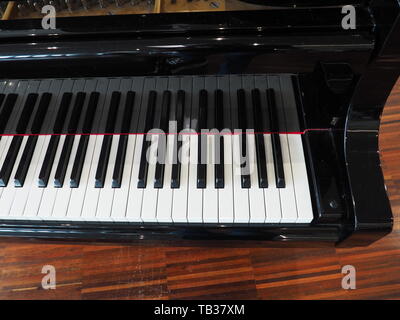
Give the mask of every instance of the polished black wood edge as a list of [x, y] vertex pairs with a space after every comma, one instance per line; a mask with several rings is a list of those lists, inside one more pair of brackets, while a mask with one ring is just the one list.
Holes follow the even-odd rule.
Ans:
[[110, 37], [139, 36], [167, 36], [174, 35], [217, 34], [222, 35], [226, 33], [255, 34], [259, 35], [265, 33], [291, 34], [301, 32], [309, 34], [318, 34], [322, 30], [350, 34], [356, 34], [362, 31], [372, 31], [373, 24], [367, 7], [360, 7], [356, 6], [357, 20], [357, 30], [342, 30], [340, 22], [343, 16], [340, 8], [289, 8], [269, 10], [205, 12], [165, 13], [155, 14], [73, 17], [61, 17], [57, 18], [56, 30], [43, 30], [40, 19], [0, 20], [0, 39], [11, 41], [39, 41], [44, 38], [58, 39], [91, 37], [87, 39]]
[[256, 11], [210, 12], [197, 12], [189, 13], [57, 18], [57, 30], [42, 30], [40, 19], [28, 20], [0, 21], [0, 72], [0, 78], [37, 78], [38, 73], [42, 77], [68, 77], [156, 75], [189, 75], [253, 73], [302, 73], [311, 72], [320, 61], [330, 61], [334, 50], [336, 61], [347, 61], [357, 73], [363, 73], [374, 48], [374, 22], [367, 7], [357, 7], [357, 29], [343, 30], [340, 25], [343, 14], [339, 8], [287, 9]]
[[113, 39], [82, 41], [38, 42], [31, 46], [24, 43], [12, 43], [0, 44], [0, 78], [22, 78], [53, 77], [62, 78], [69, 77], [116, 76], [198, 75], [261, 73], [312, 73], [319, 62], [331, 59], [333, 49], [335, 53], [335, 59], [349, 62], [356, 73], [363, 73], [374, 48], [374, 38], [368, 33], [361, 33], [357, 35], [322, 33], [318, 36], [306, 38], [301, 36], [243, 35], [228, 35], [224, 37], [212, 36], [199, 36], [187, 38], [182, 45], [182, 37], [162, 37], [155, 39]]
[[13, 221], [0, 220], [0, 236], [9, 237], [9, 236], [57, 239], [72, 238], [83, 240], [104, 240], [129, 241], [146, 239], [151, 240], [168, 240], [175, 239], [198, 240], [262, 240], [285, 241], [323, 241], [336, 242], [344, 239], [347, 235], [344, 229], [339, 225], [314, 226], [309, 224], [211, 224], [204, 225], [198, 224], [163, 224], [119, 223], [105, 222], [101, 223], [85, 222], [59, 222], [53, 221], [37, 222], [17, 220]]
[[303, 137], [303, 144], [304, 148], [310, 188], [312, 199], [315, 224], [324, 223], [340, 223], [348, 216], [347, 207], [344, 202], [344, 196], [343, 181], [346, 177], [340, 172], [338, 154], [334, 141], [334, 136], [339, 133], [330, 130], [328, 131], [315, 131], [307, 132]]
[[344, 145], [344, 151], [353, 211], [354, 211], [353, 220], [355, 231], [352, 237], [357, 238], [359, 234], [362, 239], [365, 233], [381, 232], [383, 235], [391, 230], [393, 222], [392, 214], [383, 176], [379, 156], [378, 135], [381, 115], [386, 101], [400, 73], [400, 2], [384, 2], [378, 0], [374, 2], [373, 13], [377, 20], [381, 37], [385, 38], [380, 40], [382, 45], [376, 53], [367, 70], [361, 77], [358, 82], [351, 101], [345, 130]]

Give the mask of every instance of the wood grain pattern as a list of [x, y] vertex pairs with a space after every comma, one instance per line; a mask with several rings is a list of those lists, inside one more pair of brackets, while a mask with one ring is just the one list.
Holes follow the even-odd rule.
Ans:
[[[303, 247], [276, 248], [265, 242], [257, 249], [252, 242], [231, 243], [226, 241], [218, 243], [194, 242], [165, 243], [149, 242], [138, 242], [131, 244], [121, 244], [53, 242], [6, 239], [0, 239], [0, 299], [209, 299], [373, 299], [400, 299], [400, 293], [400, 138], [400, 79], [387, 102], [380, 135], [380, 146], [384, 172], [395, 218], [395, 230], [388, 236], [367, 247], [347, 248], [337, 248], [329, 244], [308, 244]], [[343, 290], [341, 286], [341, 267], [350, 264], [357, 269], [357, 290]], [[57, 290], [41, 290], [42, 265], [55, 265], [57, 272]]]

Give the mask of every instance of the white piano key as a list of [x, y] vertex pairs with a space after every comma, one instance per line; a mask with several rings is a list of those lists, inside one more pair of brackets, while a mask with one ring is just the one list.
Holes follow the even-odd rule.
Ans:
[[247, 134], [248, 139], [250, 167], [250, 174], [251, 186], [249, 189], [250, 215], [250, 223], [265, 223], [265, 205], [263, 188], [259, 188], [258, 179], [258, 171], [256, 157], [255, 138], [255, 134]]
[[233, 154], [233, 175], [234, 197], [234, 213], [235, 211], [234, 222], [237, 223], [248, 223], [250, 219], [249, 204], [249, 200], [248, 189], [242, 188], [241, 185], [241, 180], [240, 153], [240, 137], [237, 133], [232, 136], [233, 148], [232, 146]]
[[175, 223], [184, 222], [188, 222], [188, 214], [187, 210], [188, 204], [188, 193], [191, 186], [189, 179], [190, 155], [190, 147], [191, 135], [187, 133], [181, 135], [180, 139], [182, 139], [181, 154], [181, 160], [180, 186], [180, 187], [173, 190], [172, 216], [172, 221]]
[[111, 214], [114, 195], [114, 188], [112, 188], [112, 179], [118, 146], [119, 140], [119, 135], [113, 135], [112, 143], [110, 153], [104, 186], [100, 191], [99, 202], [97, 208], [96, 216], [97, 220], [106, 221], [112, 221]]
[[203, 211], [202, 213], [203, 205], [203, 189], [197, 189], [197, 163], [198, 147], [198, 143], [200, 135], [196, 134], [192, 134], [190, 137], [190, 153], [189, 176], [188, 204], [187, 219], [189, 223], [203, 223]]
[[233, 192], [234, 194], [233, 185], [233, 176], [232, 153], [232, 135], [228, 134], [223, 135], [224, 143], [224, 179], [225, 185], [223, 189], [218, 189], [218, 193], [219, 223], [233, 223], [234, 219], [234, 201]]
[[126, 219], [130, 222], [141, 222], [141, 211], [143, 195], [143, 189], [137, 187], [140, 162], [140, 158], [143, 141], [146, 135], [142, 134], [136, 135], [135, 153], [134, 151], [133, 165], [130, 185], [128, 199], [126, 214]]
[[298, 215], [297, 214], [296, 200], [294, 190], [293, 180], [290, 159], [287, 134], [279, 134], [281, 143], [282, 152], [283, 168], [284, 166], [285, 184], [286, 182], [285, 188], [279, 188], [281, 203], [282, 212], [282, 216], [281, 223], [296, 223]]
[[[2, 136], [0, 142], [0, 168], [2, 168], [3, 164], [7, 154], [7, 152], [11, 143], [12, 139], [12, 137], [10, 136]], [[5, 188], [1, 186], [0, 191], [0, 199], [2, 193]]]
[[86, 188], [86, 192], [81, 214], [81, 218], [85, 221], [92, 221], [96, 220], [96, 212], [99, 198], [100, 188], [95, 188], [95, 177], [99, 160], [103, 140], [104, 136], [102, 135], [94, 135], [94, 146], [95, 144], [94, 151], [92, 161], [89, 173], [89, 176]]
[[215, 187], [215, 142], [215, 134], [211, 134], [207, 136], [207, 170], [206, 187], [203, 191], [203, 223], [218, 223], [218, 191]]
[[158, 189], [154, 188], [154, 181], [156, 164], [157, 154], [158, 140], [159, 136], [151, 133], [151, 141], [150, 152], [148, 152], [148, 157], [147, 159], [149, 163], [148, 168], [147, 185], [143, 192], [142, 209], [141, 218], [143, 222], [156, 222], [157, 204]]
[[46, 219], [47, 220], [52, 219], [52, 213], [54, 204], [59, 188], [54, 188], [54, 180], [57, 167], [60, 160], [62, 149], [65, 139], [66, 135], [61, 135], [59, 141], [52, 168], [49, 178], [48, 184], [46, 188], [44, 188], [43, 195], [40, 203], [38, 215], [42, 220]]
[[282, 218], [280, 195], [279, 189], [276, 186], [275, 174], [272, 148], [271, 135], [269, 134], [264, 134], [265, 151], [266, 155], [267, 164], [267, 168], [268, 188], [264, 188], [264, 195], [266, 212], [266, 216], [265, 223], [279, 223]]
[[164, 169], [164, 175], [163, 188], [158, 189], [157, 218], [157, 222], [172, 222], [172, 211], [173, 195], [173, 191], [171, 188], [171, 178], [173, 158], [174, 139], [177, 137], [173, 134], [168, 134], [170, 135], [166, 135], [167, 145], [166, 155]]
[[13, 178], [14, 177], [16, 172], [24, 149], [27, 141], [28, 140], [28, 136], [24, 136], [15, 162], [10, 177], [7, 187], [2, 188], [4, 189], [1, 195], [0, 204], [1, 202], [0, 211], [0, 218], [9, 218], [10, 209], [11, 209], [15, 194], [17, 188], [14, 187]]
[[79, 142], [78, 136], [75, 136], [71, 152], [69, 159], [65, 177], [64, 180], [63, 186], [58, 190], [53, 208], [52, 217], [57, 220], [67, 220], [67, 214], [72, 190], [70, 186], [69, 179], [71, 173]]
[[[26, 176], [25, 181], [22, 187], [14, 188], [16, 189], [15, 196], [12, 206], [10, 210], [10, 216], [21, 218], [25, 218], [24, 213], [25, 208], [28, 199], [29, 193], [34, 184], [37, 185], [35, 178], [36, 168], [38, 167], [41, 156], [42, 150], [45, 140], [46, 136], [38, 136], [37, 142], [30, 163], [28, 171]], [[33, 212], [27, 212], [27, 217], [30, 219], [37, 219], [37, 211]]]
[[293, 180], [295, 192], [298, 214], [297, 223], [307, 223], [311, 222], [313, 218], [313, 214], [307, 172], [304, 155], [302, 140], [300, 134], [289, 134], [288, 137], [291, 165], [293, 176]]
[[[72, 188], [71, 193], [71, 197], [69, 207], [68, 205], [67, 218], [69, 220], [83, 220], [82, 211], [86, 195], [86, 191], [88, 187], [93, 189], [94, 185], [90, 184], [89, 175], [93, 160], [96, 140], [96, 135], [90, 135], [87, 147], [86, 152], [84, 163], [82, 170], [80, 181], [78, 188]], [[74, 138], [79, 140], [84, 136], [77, 136]], [[68, 183], [70, 178], [68, 177]]]
[[133, 164], [133, 158], [135, 149], [136, 135], [128, 135], [128, 139], [127, 146], [126, 156], [124, 164], [124, 169], [120, 188], [115, 188], [114, 195], [114, 200], [112, 204], [111, 218], [115, 221], [126, 221], [126, 215], [128, 196], [129, 192], [129, 188], [131, 181], [131, 176]]

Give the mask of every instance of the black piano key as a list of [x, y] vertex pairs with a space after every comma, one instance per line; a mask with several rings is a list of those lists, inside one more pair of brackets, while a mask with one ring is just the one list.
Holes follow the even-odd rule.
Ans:
[[179, 153], [182, 147], [182, 142], [178, 135], [183, 129], [184, 110], [185, 106], [185, 93], [183, 90], [179, 90], [177, 94], [177, 98], [175, 114], [173, 120], [177, 121], [177, 133], [176, 138], [174, 144], [174, 162], [172, 166], [171, 179], [171, 188], [180, 188], [181, 163]]
[[156, 103], [157, 94], [156, 91], [152, 90], [149, 92], [148, 105], [146, 111], [145, 128], [144, 133], [146, 133], [151, 129], [153, 124], [154, 114]]
[[76, 155], [71, 173], [70, 180], [70, 187], [73, 188], [77, 188], [79, 185], [80, 180], [83, 167], [87, 148], [90, 136], [88, 135], [82, 135], [80, 138], [78, 146]]
[[100, 95], [99, 92], [92, 92], [90, 96], [86, 113], [83, 126], [83, 133], [87, 133], [85, 134], [91, 133], [91, 132], [93, 125], [94, 116], [95, 116], [99, 98]]
[[128, 133], [130, 129], [132, 118], [133, 110], [134, 108], [135, 92], [131, 91], [129, 91], [128, 90], [126, 99], [125, 106], [121, 128], [121, 133]]
[[38, 138], [38, 136], [29, 136], [27, 141], [23, 152], [14, 178], [14, 183], [15, 187], [23, 187], [30, 165], [33, 154], [34, 153]]
[[72, 148], [74, 141], [75, 136], [73, 135], [67, 135], [65, 139], [63, 147], [61, 153], [59, 162], [56, 171], [54, 181], [54, 186], [57, 187], [61, 188], [63, 185], [65, 177]]
[[259, 188], [268, 188], [267, 170], [266, 163], [265, 147], [264, 138], [262, 134], [256, 134], [255, 136], [256, 156], [257, 168], [258, 180]]
[[[164, 178], [165, 165], [166, 153], [167, 149], [165, 144], [164, 150], [161, 150], [160, 146], [158, 147], [157, 156], [157, 161], [156, 165], [155, 174], [154, 188], [163, 188]], [[165, 142], [167, 142], [167, 137], [169, 118], [170, 111], [171, 93], [170, 91], [164, 91], [162, 101], [161, 117], [160, 124], [160, 128], [165, 134], [165, 136], [159, 138], [161, 139], [165, 138]]]
[[126, 154], [128, 139], [128, 135], [121, 135], [118, 143], [118, 147], [115, 165], [113, 173], [112, 184], [112, 188], [120, 188], [121, 186], [123, 174], [124, 165]]
[[17, 124], [16, 131], [17, 134], [22, 134], [26, 133], [27, 126], [29, 122], [30, 118], [32, 114], [38, 97], [38, 93], [29, 93], [26, 100], [18, 122]]
[[[70, 187], [75, 188], [79, 187], [79, 184], [85, 159], [88, 144], [90, 136], [86, 135], [82, 135], [79, 142], [78, 147], [70, 177]], [[91, 133], [94, 118], [96, 110], [98, 104], [99, 94], [98, 92], [92, 92], [90, 96], [83, 125], [83, 133], [87, 134]]]
[[201, 129], [207, 128], [207, 120], [208, 98], [208, 92], [204, 89], [200, 91], [199, 98], [199, 115], [198, 120], [199, 118], [198, 131], [199, 136], [198, 143], [198, 152], [197, 175], [197, 188], [206, 188], [207, 166], [207, 134], [202, 134]]
[[12, 94], [8, 94], [5, 100], [3, 107], [0, 112], [0, 134], [3, 134], [14, 106], [16, 102], [18, 95], [16, 94], [10, 93]]
[[263, 134], [265, 131], [261, 109], [261, 104], [260, 93], [258, 89], [252, 89], [252, 97], [253, 111], [255, 127], [255, 136], [256, 158], [257, 165], [258, 183], [260, 188], [268, 188], [267, 170], [267, 166], [265, 150], [265, 146]]
[[179, 90], [177, 93], [176, 107], [175, 114], [175, 119], [177, 122], [177, 131], [178, 133], [183, 130], [184, 115], [185, 105], [185, 91], [183, 90]]
[[251, 188], [251, 182], [249, 168], [249, 155], [248, 148], [246, 131], [247, 127], [247, 114], [245, 98], [245, 92], [242, 88], [237, 91], [238, 111], [239, 126], [242, 131], [240, 149], [242, 161], [241, 166], [241, 188]]
[[68, 111], [72, 98], [72, 94], [71, 92], [67, 92], [63, 94], [59, 109], [58, 110], [55, 122], [53, 128], [53, 133], [57, 134], [61, 133], [62, 129], [64, 125], [65, 121]]
[[171, 179], [171, 188], [175, 189], [180, 187], [181, 164], [181, 162], [179, 156], [179, 151], [181, 150], [182, 146], [182, 141], [175, 141], [174, 146], [174, 162], [172, 166]]
[[271, 135], [272, 147], [274, 164], [274, 168], [276, 181], [276, 187], [279, 188], [285, 188], [285, 182], [283, 164], [283, 163], [280, 140], [279, 134], [273, 134]]
[[[207, 164], [201, 162], [205, 160], [203, 159], [202, 161], [202, 156], [206, 156], [207, 136], [205, 135], [199, 135], [198, 144], [198, 154], [197, 175], [197, 188], [206, 188], [206, 184], [207, 180], [206, 181], [207, 173]], [[203, 149], [203, 151], [200, 150]], [[204, 147], [201, 146], [203, 145]]]
[[[0, 107], [1, 107], [3, 102], [5, 98], [5, 94], [0, 94]], [[2, 137], [0, 134], [0, 141]]]
[[271, 127], [271, 137], [273, 156], [274, 162], [274, 166], [276, 185], [277, 188], [285, 188], [285, 179], [284, 172], [282, 155], [279, 131], [280, 130], [278, 120], [275, 100], [274, 91], [271, 89], [267, 89], [266, 94], [267, 92], [267, 97]]
[[[3, 102], [5, 98], [5, 94], [0, 94], [0, 107], [1, 107]], [[0, 138], [1, 140], [1, 135]]]
[[238, 89], [237, 92], [238, 113], [239, 127], [239, 129], [244, 130], [248, 129], [247, 128], [247, 115], [246, 108], [245, 93], [244, 89]]
[[109, 158], [112, 142], [112, 135], [105, 135], [103, 139], [100, 155], [98, 164], [95, 177], [95, 187], [98, 188], [102, 188], [104, 187], [105, 177], [106, 175]]
[[78, 92], [75, 100], [73, 109], [69, 122], [68, 129], [68, 133], [73, 134], [75, 134], [77, 130], [84, 103], [86, 95], [86, 93], [82, 92]]
[[142, 146], [140, 162], [139, 168], [138, 181], [138, 188], [146, 188], [147, 182], [148, 166], [147, 155], [147, 151], [151, 144], [151, 141], [147, 141], [146, 136], [146, 134], [143, 138], [143, 142]]
[[48, 147], [46, 151], [45, 157], [39, 174], [38, 183], [39, 187], [47, 187], [48, 181], [52, 168], [55, 156], [57, 149], [59, 143], [60, 137], [59, 135], [52, 135], [50, 139]]
[[[95, 177], [95, 188], [103, 188], [108, 167], [110, 153], [113, 137], [112, 135], [105, 135], [103, 139], [100, 155]], [[108, 112], [106, 127], [106, 133], [114, 133], [115, 125], [116, 118], [120, 101], [121, 92], [113, 91]]]
[[167, 133], [169, 129], [168, 124], [169, 126], [169, 121], [171, 97], [171, 92], [169, 91], [164, 91], [162, 99], [160, 126], [160, 129], [165, 133]]
[[[117, 154], [113, 173], [112, 184], [112, 188], [121, 188], [124, 167], [127, 148], [128, 139], [128, 135], [121, 135], [118, 144]], [[125, 107], [123, 115], [123, 119], [121, 127], [121, 133], [125, 134], [128, 133], [130, 128], [134, 106], [135, 92], [128, 91], [125, 104]]]
[[5, 95], [5, 94], [0, 94], [0, 106], [1, 108], [3, 101], [4, 103]]
[[215, 164], [215, 188], [220, 189], [218, 188], [223, 188], [225, 187], [224, 176], [224, 140], [223, 136], [219, 136], [219, 147], [217, 142], [216, 147], [218, 150], [219, 148], [219, 163]]
[[270, 127], [269, 129], [271, 133], [278, 133], [280, 132], [278, 116], [278, 111], [276, 110], [276, 106], [274, 90], [272, 89], [266, 89], [266, 94], [268, 106], [270, 121]]
[[6, 187], [8, 183], [11, 174], [22, 142], [23, 140], [23, 136], [14, 136], [7, 152], [7, 154], [2, 167], [0, 171], [0, 186], [2, 187]]
[[33, 121], [31, 128], [31, 133], [35, 134], [39, 134], [41, 129], [43, 125], [43, 122], [45, 118], [51, 99], [52, 95], [51, 93], [43, 93], [40, 100], [39, 105], [34, 118]]
[[[214, 166], [215, 170], [215, 188], [224, 188], [225, 183], [224, 182], [224, 137], [220, 134], [215, 136], [215, 146], [216, 162]], [[215, 121], [217, 129], [220, 131], [224, 129], [223, 110], [223, 91], [219, 89], [215, 91]]]
[[141, 157], [139, 169], [138, 180], [138, 188], [146, 188], [147, 182], [148, 166], [147, 155], [147, 151], [151, 144], [151, 138], [147, 139], [146, 134], [151, 128], [153, 122], [155, 105], [156, 105], [156, 91], [150, 91], [149, 94], [148, 104], [146, 112], [145, 129], [145, 136], [143, 137], [143, 141], [141, 153]]
[[[60, 136], [58, 135], [53, 135], [50, 139], [39, 175], [38, 182], [39, 187], [47, 187], [48, 182], [49, 178], [52, 168], [56, 152], [59, 144]], [[60, 134], [64, 125], [66, 116], [72, 99], [72, 93], [68, 92], [63, 94], [53, 127], [53, 134]]]
[[106, 125], [106, 133], [114, 133], [116, 119], [117, 117], [121, 94], [120, 92], [114, 91], [112, 93], [109, 110], [108, 111], [108, 115]]

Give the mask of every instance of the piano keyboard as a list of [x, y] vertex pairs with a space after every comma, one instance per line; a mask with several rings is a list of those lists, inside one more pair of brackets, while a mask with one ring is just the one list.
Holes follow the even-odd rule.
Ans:
[[[228, 224], [235, 223], [311, 223], [313, 216], [309, 186], [293, 88], [290, 75], [233, 75], [229, 76], [201, 76], [67, 79], [13, 80], [0, 82], [0, 174], [0, 220], [12, 220], [150, 223]], [[216, 129], [223, 134], [205, 134], [204, 130]], [[154, 128], [163, 130], [166, 134], [153, 133]], [[296, 128], [297, 133], [286, 133]], [[244, 130], [241, 135], [235, 129]]]

